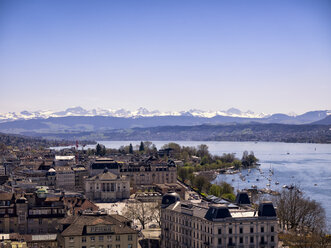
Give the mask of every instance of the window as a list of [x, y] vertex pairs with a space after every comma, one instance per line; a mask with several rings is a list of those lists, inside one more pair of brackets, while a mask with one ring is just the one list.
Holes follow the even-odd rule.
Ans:
[[94, 242], [95, 241], [95, 237], [90, 237], [91, 242]]
[[218, 244], [221, 245], [222, 243], [222, 238], [218, 238]]
[[264, 231], [264, 227], [261, 227], [261, 233], [265, 232]]
[[128, 235], [128, 241], [132, 241], [132, 235]]
[[261, 237], [261, 243], [263, 244], [265, 242], [264, 237]]
[[42, 223], [42, 219], [40, 217], [39, 221], [39, 225], [43, 224]]
[[271, 236], [271, 242], [274, 242], [274, 236]]
[[82, 241], [83, 243], [86, 242], [86, 237], [82, 237]]
[[254, 237], [250, 237], [250, 243], [254, 243]]
[[243, 242], [243, 237], [239, 237], [241, 238], [239, 240], [241, 241], [239, 241], [241, 245]]
[[108, 235], [107, 238], [108, 241], [112, 241], [112, 236], [110, 235]]
[[250, 229], [250, 233], [253, 233], [254, 232], [254, 228], [252, 226]]
[[69, 242], [74, 242], [74, 237], [69, 237]]
[[242, 235], [243, 232], [243, 228], [240, 228], [239, 231]]
[[112, 248], [112, 245], [107, 245], [107, 248]]
[[222, 234], [222, 229], [220, 227], [218, 230], [218, 234]]
[[232, 228], [229, 228], [229, 234], [232, 234]]
[[103, 236], [99, 236], [99, 241], [103, 241], [104, 239], [104, 237]]
[[116, 237], [116, 241], [120, 241], [120, 236], [118, 234]]
[[104, 246], [103, 245], [99, 245], [99, 248], [104, 248]]
[[132, 244], [128, 244], [128, 248], [132, 248]]
[[233, 243], [233, 242], [232, 238], [229, 238], [229, 245], [232, 245]]
[[116, 245], [116, 248], [120, 248], [120, 245]]
[[274, 232], [274, 226], [271, 226], [271, 232]]

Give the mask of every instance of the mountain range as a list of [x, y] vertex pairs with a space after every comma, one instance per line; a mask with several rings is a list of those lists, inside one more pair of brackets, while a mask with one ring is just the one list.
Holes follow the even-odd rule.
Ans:
[[100, 108], [89, 110], [83, 108], [78, 106], [69, 108], [63, 111], [34, 111], [30, 112], [25, 110], [18, 113], [12, 112], [0, 114], [0, 122], [4, 122], [16, 120], [41, 119], [46, 119], [52, 117], [84, 116], [101, 116], [114, 117], [133, 118], [144, 117], [167, 116], [193, 116], [198, 117], [211, 118], [219, 115], [222, 116], [236, 117], [251, 118], [261, 118], [269, 116], [263, 113], [256, 114], [249, 110], [245, 112], [235, 108], [231, 108], [227, 110], [215, 111], [205, 111], [196, 109], [192, 109], [187, 111], [183, 111], [175, 112], [177, 111], [162, 112], [158, 110], [149, 111], [148, 109], [141, 107], [134, 111], [127, 110], [123, 109], [104, 109]]
[[256, 124], [285, 124], [298, 125], [314, 123], [324, 125], [330, 125], [330, 121], [331, 111], [325, 110], [315, 111], [311, 111], [301, 115], [297, 115], [275, 114], [267, 116], [260, 114], [256, 115], [250, 111], [244, 112], [233, 108], [226, 111], [210, 112], [205, 112], [197, 110], [193, 110], [177, 113], [162, 113], [158, 111], [152, 111], [142, 108], [132, 112], [125, 110], [109, 111], [111, 110], [93, 110], [89, 111], [79, 107], [65, 109], [65, 111], [55, 112], [40, 111], [31, 113], [23, 110], [20, 114], [4, 115], [7, 119], [3, 118], [0, 124], [0, 132], [17, 134], [32, 135], [34, 136], [49, 133], [92, 132], [103, 132], [108, 130], [121, 129], [144, 128], [167, 126], [183, 126], [212, 125]]

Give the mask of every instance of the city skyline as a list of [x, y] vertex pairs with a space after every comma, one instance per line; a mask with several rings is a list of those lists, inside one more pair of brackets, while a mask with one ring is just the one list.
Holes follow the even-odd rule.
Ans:
[[316, 1], [303, 0], [269, 2], [256, 0], [248, 2], [209, 1], [208, 4], [196, 1], [139, 2], [127, 1], [119, 3], [104, 1], [92, 2], [75, 0], [63, 2], [53, 1], [5, 1], [0, 2], [0, 88], [1, 92], [0, 113], [42, 110], [62, 110], [72, 106], [81, 106], [86, 109], [101, 108], [125, 109], [134, 110], [142, 106], [150, 110], [177, 111], [193, 109], [212, 110], [226, 110], [233, 107], [245, 111], [249, 110], [259, 113], [294, 113], [301, 114], [308, 111], [331, 109], [330, 97], [331, 85], [331, 2], [322, 0]]

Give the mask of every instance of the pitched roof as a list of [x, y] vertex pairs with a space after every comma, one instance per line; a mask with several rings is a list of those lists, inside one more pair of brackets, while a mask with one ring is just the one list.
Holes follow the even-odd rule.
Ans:
[[[75, 218], [70, 226], [64, 230], [61, 234], [63, 236], [78, 236], [85, 235], [86, 230], [86, 226], [96, 225], [103, 224], [113, 225], [113, 230], [115, 234], [137, 234], [137, 231], [134, 230], [128, 226], [109, 215], [93, 216], [86, 216], [82, 215], [84, 216], [79, 216]], [[73, 219], [67, 220], [66, 219], [61, 221], [62, 224], [66, 223], [66, 224]]]

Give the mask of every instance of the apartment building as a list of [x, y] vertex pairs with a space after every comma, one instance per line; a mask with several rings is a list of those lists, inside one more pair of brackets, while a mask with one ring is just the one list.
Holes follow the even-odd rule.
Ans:
[[108, 215], [100, 213], [92, 213], [87, 215], [83, 215], [78, 217], [69, 217], [59, 222], [60, 226], [58, 240], [58, 247], [63, 248], [136, 248], [137, 246], [138, 232], [130, 227], [130, 222], [122, 216], [114, 215]]
[[22, 234], [35, 234], [56, 233], [56, 225], [58, 220], [65, 217], [65, 207], [61, 198], [59, 197], [47, 197], [47, 190], [44, 188], [40, 188], [34, 193], [27, 193], [21, 196], [10, 193], [0, 193], [0, 233], [14, 233], [14, 232]]
[[175, 193], [165, 194], [162, 200], [161, 218], [162, 242], [161, 247], [166, 248], [181, 247], [186, 248], [190, 247], [195, 248], [224, 248], [228, 247], [235, 248], [274, 248], [278, 247], [277, 224], [277, 219], [275, 210], [271, 202], [265, 202], [260, 204], [258, 212], [249, 207], [247, 203], [243, 204], [213, 204], [205, 202], [194, 204], [190, 202], [180, 201], [179, 195]]

